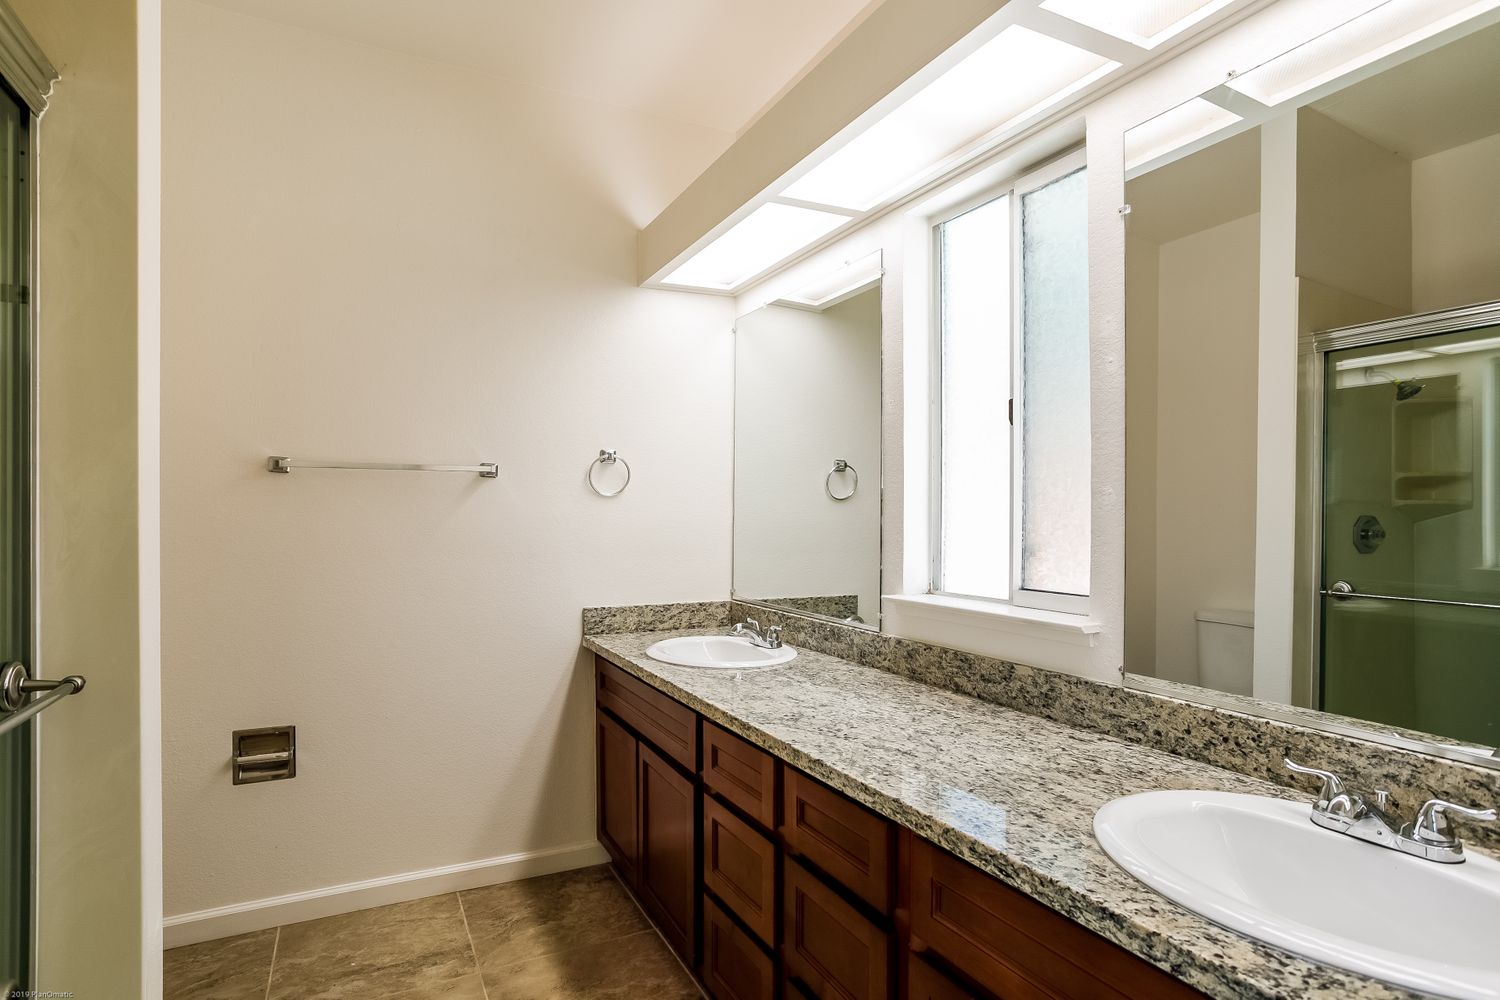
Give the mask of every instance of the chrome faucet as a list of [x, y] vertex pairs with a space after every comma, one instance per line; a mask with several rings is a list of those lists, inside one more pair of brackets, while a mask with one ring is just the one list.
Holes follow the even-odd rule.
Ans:
[[732, 635], [746, 638], [754, 645], [769, 649], [777, 649], [782, 647], [781, 634], [781, 626], [770, 626], [762, 632], [759, 621], [752, 618], [748, 618], [743, 622], [735, 624], [732, 629]]
[[1367, 842], [1439, 863], [1455, 864], [1465, 860], [1462, 842], [1454, 832], [1448, 817], [1449, 813], [1475, 820], [1496, 821], [1496, 809], [1473, 809], [1438, 799], [1429, 800], [1420, 808], [1413, 822], [1403, 824], [1389, 813], [1389, 797], [1387, 791], [1375, 791], [1372, 800], [1347, 790], [1343, 781], [1331, 772], [1302, 766], [1285, 757], [1283, 764], [1294, 773], [1320, 778], [1323, 784], [1309, 817], [1315, 825]]

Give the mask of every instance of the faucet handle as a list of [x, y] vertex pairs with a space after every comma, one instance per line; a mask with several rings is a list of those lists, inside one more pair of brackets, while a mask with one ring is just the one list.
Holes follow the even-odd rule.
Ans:
[[1316, 777], [1322, 780], [1323, 784], [1319, 794], [1318, 809], [1328, 809], [1333, 801], [1346, 794], [1344, 783], [1340, 777], [1331, 772], [1298, 764], [1285, 756], [1283, 762], [1284, 766], [1294, 773]]
[[774, 625], [768, 628], [765, 633], [765, 637], [768, 643], [771, 648], [779, 648], [782, 644], [781, 636], [782, 630], [782, 626]]
[[1450, 847], [1458, 842], [1448, 818], [1449, 813], [1470, 819], [1484, 821], [1496, 821], [1500, 816], [1494, 808], [1478, 809], [1463, 806], [1438, 799], [1432, 799], [1425, 803], [1419, 810], [1415, 819], [1409, 828], [1408, 836], [1425, 844]]

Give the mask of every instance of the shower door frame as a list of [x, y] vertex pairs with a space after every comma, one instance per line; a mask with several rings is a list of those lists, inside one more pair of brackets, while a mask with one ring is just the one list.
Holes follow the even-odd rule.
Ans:
[[[1328, 353], [1489, 326], [1500, 326], [1500, 299], [1455, 308], [1408, 315], [1313, 333], [1303, 340], [1299, 360], [1312, 366], [1307, 402], [1310, 418], [1306, 441], [1308, 449], [1306, 497], [1299, 496], [1298, 508], [1309, 514], [1308, 528], [1300, 561], [1312, 568], [1311, 579], [1294, 580], [1294, 593], [1299, 592], [1309, 624], [1307, 645], [1293, 654], [1308, 657], [1311, 690], [1321, 694], [1323, 665], [1324, 543], [1323, 516]], [[1369, 721], [1368, 726], [1382, 728], [1355, 732], [1364, 739], [1500, 769], [1500, 749], [1441, 742], [1437, 733], [1425, 744], [1390, 731], [1400, 729]], [[1313, 710], [1329, 718], [1351, 718], [1330, 713], [1321, 708]], [[1325, 728], [1337, 732], [1351, 728], [1335, 723]]]

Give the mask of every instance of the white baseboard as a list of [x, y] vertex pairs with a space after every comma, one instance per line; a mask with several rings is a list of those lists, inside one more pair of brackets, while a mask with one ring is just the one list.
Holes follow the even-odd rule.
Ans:
[[609, 857], [598, 841], [509, 855], [290, 894], [166, 917], [163, 922], [164, 947], [171, 948], [263, 929], [398, 902], [538, 876], [604, 863]]

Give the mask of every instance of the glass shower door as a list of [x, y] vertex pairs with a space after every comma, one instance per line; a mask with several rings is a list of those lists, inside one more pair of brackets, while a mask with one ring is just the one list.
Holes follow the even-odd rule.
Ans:
[[[27, 162], [29, 112], [0, 87], [0, 243], [0, 663], [32, 663], [32, 435], [31, 400], [33, 356], [28, 291], [30, 237]], [[0, 735], [0, 997], [30, 986], [33, 847], [33, 721]]]
[[1496, 683], [1500, 637], [1500, 325], [1400, 339], [1327, 353], [1325, 373], [1321, 699], [1327, 711], [1491, 747], [1500, 744], [1500, 683]]

